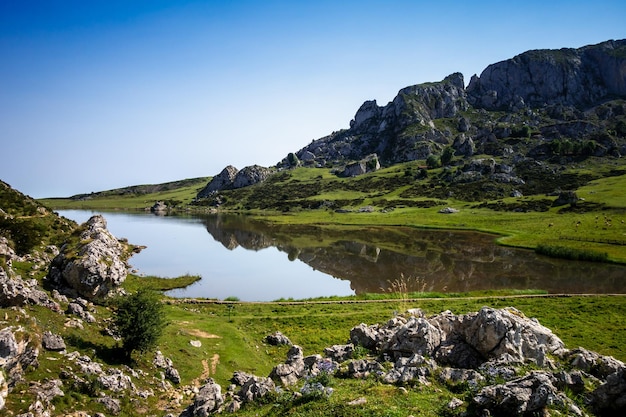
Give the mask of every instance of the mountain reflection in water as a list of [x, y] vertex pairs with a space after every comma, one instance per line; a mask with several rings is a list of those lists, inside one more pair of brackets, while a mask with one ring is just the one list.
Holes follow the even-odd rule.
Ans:
[[561, 260], [536, 255], [533, 251], [503, 247], [495, 244], [493, 235], [475, 232], [430, 230], [405, 227], [334, 227], [282, 225], [272, 225], [252, 220], [244, 216], [232, 216], [214, 215], [202, 220], [208, 232], [226, 248], [231, 250], [240, 246], [251, 251], [272, 247], [286, 253], [289, 260], [299, 260], [322, 272], [342, 280], [349, 280], [356, 294], [373, 293], [391, 290], [392, 283], [404, 277], [410, 291], [459, 292], [496, 289], [540, 289], [555, 293], [624, 293], [626, 279], [626, 268], [618, 265]]

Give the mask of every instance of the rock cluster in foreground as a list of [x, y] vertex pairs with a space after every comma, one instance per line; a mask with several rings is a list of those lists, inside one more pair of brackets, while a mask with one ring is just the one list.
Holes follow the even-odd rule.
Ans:
[[[267, 378], [236, 372], [226, 393], [210, 378], [199, 391], [194, 401], [179, 417], [205, 416], [216, 413], [237, 411], [241, 406], [275, 392], [278, 385], [293, 390], [294, 396], [300, 396], [307, 390], [316, 390], [330, 396], [330, 388], [319, 385], [312, 387], [305, 380], [326, 373], [343, 378], [376, 378], [384, 383], [412, 387], [438, 380], [452, 388], [467, 387], [471, 395], [449, 402], [450, 412], [463, 407], [469, 415], [542, 415], [550, 408], [569, 415], [582, 416], [586, 414], [567, 392], [584, 399], [585, 408], [600, 416], [626, 415], [626, 367], [621, 361], [580, 348], [570, 350], [547, 328], [513, 308], [495, 309], [485, 307], [478, 312], [458, 316], [448, 311], [426, 318], [419, 309], [411, 310], [408, 317], [397, 317], [384, 324], [355, 326], [350, 333], [350, 343], [326, 348], [323, 355], [304, 356], [302, 349], [296, 345], [291, 346], [285, 363], [277, 365]], [[355, 351], [366, 349], [368, 353], [357, 358]], [[300, 391], [294, 388], [304, 383]]]

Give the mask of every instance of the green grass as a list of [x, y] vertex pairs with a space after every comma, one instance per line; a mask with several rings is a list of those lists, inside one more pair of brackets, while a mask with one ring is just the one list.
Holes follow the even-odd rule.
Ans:
[[140, 210], [151, 207], [157, 201], [176, 201], [180, 202], [180, 206], [188, 205], [196, 196], [199, 191], [207, 184], [210, 178], [206, 177], [181, 181], [182, 185], [175, 188], [162, 191], [152, 192], [144, 192], [141, 190], [133, 192], [128, 190], [129, 187], [122, 189], [102, 192], [85, 199], [57, 198], [48, 198], [39, 200], [40, 203], [58, 210], [65, 209], [89, 209], [112, 210], [118, 209], [123, 210]]
[[[499, 308], [510, 306], [516, 307], [529, 317], [535, 317], [562, 339], [568, 348], [582, 347], [626, 361], [626, 296], [587, 296], [557, 297], [526, 293], [497, 292], [449, 295], [445, 298], [410, 299], [410, 295], [394, 299], [365, 301], [352, 297], [295, 302], [257, 303], [192, 300], [187, 302], [166, 298], [165, 310], [168, 324], [158, 348], [174, 362], [182, 377], [182, 385], [201, 383], [207, 377], [214, 378], [223, 388], [227, 387], [234, 371], [241, 370], [265, 377], [276, 364], [284, 362], [288, 348], [271, 346], [263, 342], [264, 336], [279, 330], [303, 348], [305, 355], [323, 352], [325, 347], [346, 342], [351, 328], [361, 323], [372, 324], [385, 322], [403, 308], [418, 307], [430, 315], [449, 309], [456, 314], [477, 311], [484, 306]], [[454, 393], [434, 380], [432, 386], [421, 386], [402, 394], [395, 386], [384, 385], [373, 379], [361, 381], [334, 378], [333, 385], [335, 392], [329, 399], [297, 402], [277, 397], [260, 406], [247, 406], [237, 415], [344, 415], [353, 416], [418, 414], [428, 416], [437, 416]], [[26, 307], [27, 318], [18, 310], [4, 309], [8, 322], [23, 327], [22, 339], [30, 339], [35, 346], [39, 343], [33, 335], [49, 330], [63, 336], [70, 352], [74, 351], [94, 357], [107, 366], [125, 368], [119, 357], [119, 343], [101, 331], [112, 313], [106, 306], [95, 306], [98, 323], [84, 323], [84, 329], [67, 328], [65, 316], [40, 307]], [[146, 399], [122, 400], [124, 415], [133, 416], [160, 413], [166, 408], [176, 415], [193, 400], [187, 396], [179, 405], [172, 405], [167, 396], [157, 395]], [[56, 413], [87, 409], [107, 413], [83, 390], [73, 389], [66, 380], [65, 397], [55, 400]], [[40, 350], [39, 367], [28, 371], [28, 378], [39, 380], [58, 378], [66, 366], [59, 353]], [[34, 399], [26, 384], [19, 384], [15, 389], [25, 393], [19, 396], [9, 395], [7, 408], [17, 413], [24, 412]], [[152, 354], [135, 355], [135, 368], [158, 378], [158, 374], [151, 365]], [[349, 408], [345, 403], [361, 397], [367, 398], [367, 405]], [[150, 387], [134, 377], [133, 381], [141, 391]], [[191, 340], [202, 342], [200, 348], [190, 345]], [[131, 279], [127, 284], [131, 289], [135, 284]]]
[[173, 278], [166, 278], [154, 276], [138, 276], [133, 274], [129, 274], [124, 283], [124, 287], [129, 291], [134, 292], [140, 289], [148, 289], [158, 291], [166, 291], [179, 288], [184, 288], [200, 280], [201, 276], [189, 274]]
[[543, 245], [538, 245], [535, 251], [539, 254], [556, 258], [585, 261], [600, 262], [606, 262], [608, 257], [606, 253], [601, 253], [592, 251], [569, 248], [561, 246]]

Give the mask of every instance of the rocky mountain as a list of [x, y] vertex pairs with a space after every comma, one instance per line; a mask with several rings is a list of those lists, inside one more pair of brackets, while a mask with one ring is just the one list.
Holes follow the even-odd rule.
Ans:
[[[357, 111], [347, 130], [342, 130], [317, 140], [282, 160], [279, 167], [291, 167], [295, 161], [304, 166], [337, 166], [375, 154], [379, 156], [383, 165], [422, 159], [441, 153], [445, 147], [452, 146], [456, 155], [469, 157], [478, 152], [501, 157], [504, 153], [513, 153], [519, 158], [530, 154], [546, 156], [550, 154], [540, 150], [541, 144], [565, 138], [576, 140], [587, 138], [596, 140], [597, 145], [588, 151], [594, 154], [623, 154], [625, 150], [623, 141], [626, 130], [624, 122], [626, 90], [626, 40], [605, 42], [577, 49], [543, 50], [528, 51], [511, 59], [490, 65], [478, 76], [473, 76], [467, 89], [461, 73], [452, 74], [440, 82], [420, 84], [401, 89], [393, 100], [385, 106], [379, 106], [375, 100], [365, 102]], [[522, 153], [498, 145], [498, 141], [512, 137], [527, 138], [531, 136], [537, 141]], [[601, 136], [611, 129], [619, 138], [620, 145]]]
[[[326, 167], [343, 176], [354, 176], [399, 163], [422, 160], [430, 166], [458, 166], [460, 171], [446, 181], [468, 183], [486, 180], [498, 183], [521, 184], [529, 169], [536, 171], [535, 162], [539, 162], [539, 181], [548, 180], [554, 169], [569, 161], [591, 157], [618, 157], [626, 153], [626, 40], [609, 41], [576, 49], [533, 50], [489, 66], [480, 74], [472, 77], [467, 88], [462, 74], [454, 73], [439, 82], [425, 83], [402, 88], [391, 102], [382, 107], [374, 100], [364, 102], [357, 111], [348, 129], [333, 132], [286, 156], [276, 165], [277, 171], [298, 167]], [[215, 196], [218, 191], [237, 188], [262, 182], [268, 177], [256, 175], [252, 181], [241, 182], [235, 187], [232, 178], [223, 184], [216, 178], [198, 194], [198, 199]], [[485, 167], [484, 162], [474, 162], [475, 155], [485, 155], [498, 159], [497, 166]], [[487, 160], [488, 166], [497, 163]]]
[[558, 50], [537, 50], [525, 52], [511, 59], [488, 66], [479, 77], [473, 76], [467, 89], [468, 101], [475, 107], [490, 110], [514, 110], [526, 107], [541, 107], [547, 105], [573, 106], [582, 110], [595, 105], [604, 100], [626, 96], [626, 40], [604, 42], [597, 45], [587, 46], [577, 49], [565, 48]]

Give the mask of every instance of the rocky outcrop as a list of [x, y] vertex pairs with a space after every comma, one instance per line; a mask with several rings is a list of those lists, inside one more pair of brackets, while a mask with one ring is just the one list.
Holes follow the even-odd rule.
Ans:
[[127, 256], [124, 244], [119, 241], [107, 230], [105, 217], [96, 214], [81, 226], [78, 242], [65, 244], [61, 249], [61, 253], [54, 258], [50, 266], [47, 278], [52, 285], [75, 296], [83, 297], [89, 300], [100, 300], [104, 298], [113, 290], [120, 286], [126, 277], [128, 266], [125, 260]]
[[[209, 395], [199, 394], [194, 402], [180, 417], [204, 416], [205, 411], [197, 404], [207, 404], [211, 412], [236, 411], [245, 403], [259, 400], [274, 390], [273, 379], [288, 388], [304, 381], [297, 395], [332, 395], [332, 389], [321, 383], [324, 374], [347, 378], [375, 377], [382, 383], [404, 386], [430, 385], [435, 377], [454, 392], [467, 391], [466, 401], [454, 398], [448, 406], [452, 410], [463, 406], [474, 415], [546, 415], [548, 407], [566, 411], [567, 415], [584, 416], [583, 411], [565, 393], [569, 391], [583, 398], [588, 407], [599, 415], [622, 415], [626, 410], [626, 365], [619, 361], [581, 348], [568, 351], [560, 339], [547, 328], [513, 308], [496, 309], [485, 307], [478, 312], [459, 315], [447, 311], [428, 318], [418, 309], [408, 310], [406, 316], [397, 316], [382, 325], [359, 325], [350, 330], [350, 344], [330, 346], [324, 350], [326, 358], [316, 354], [304, 358], [301, 347], [291, 346], [286, 363], [276, 366], [271, 373], [272, 380], [236, 371], [226, 397], [233, 397], [230, 402], [221, 396], [219, 388], [211, 381]], [[367, 349], [369, 353], [366, 358], [353, 358], [355, 346]]]
[[27, 280], [23, 280], [20, 275], [11, 277], [7, 273], [0, 265], [0, 307], [22, 306], [27, 304], [34, 305], [41, 305], [59, 313], [61, 309], [58, 303], [52, 300], [45, 291], [42, 290], [35, 279]]
[[8, 391], [11, 391], [16, 384], [23, 379], [24, 373], [29, 367], [36, 368], [39, 366], [38, 358], [39, 356], [39, 350], [33, 342], [29, 334], [24, 333], [22, 328], [6, 327], [0, 330], [0, 371], [4, 372], [6, 382]]
[[343, 177], [352, 177], [362, 175], [370, 172], [374, 172], [380, 169], [380, 163], [377, 155], [373, 154], [359, 161], [346, 165], [342, 172], [339, 175]]
[[[375, 153], [381, 164], [389, 164], [426, 157], [453, 139], [449, 134], [436, 129], [433, 121], [442, 118], [453, 118], [468, 108], [462, 74], [455, 73], [438, 82], [421, 84], [407, 87], [399, 91], [394, 100], [383, 107], [377, 105], [375, 100], [367, 101], [359, 108], [350, 124], [350, 129], [337, 132], [313, 142], [294, 154], [304, 166], [344, 165], [346, 161], [360, 161]], [[280, 166], [289, 167], [285, 162]], [[360, 169], [357, 163], [354, 169]], [[345, 172], [346, 177], [352, 175]]]
[[508, 60], [490, 65], [481, 73], [480, 77], [473, 76], [467, 89], [468, 100], [473, 106], [490, 110], [511, 110], [527, 107], [540, 107], [546, 105], [564, 105], [584, 108], [606, 98], [626, 96], [626, 40], [605, 42], [576, 49], [544, 50], [528, 51]]
[[252, 165], [244, 168], [238, 172], [234, 179], [232, 184], [232, 188], [241, 188], [253, 185], [264, 181], [270, 176], [273, 171], [269, 168], [262, 167], [258, 165]]
[[245, 167], [240, 171], [236, 168], [230, 165], [225, 168], [219, 174], [212, 178], [210, 182], [197, 194], [196, 198], [200, 199], [208, 197], [215, 193], [220, 191], [241, 188], [256, 184], [264, 181], [273, 173], [272, 169], [263, 167], [256, 165]]
[[167, 204], [163, 201], [156, 201], [154, 205], [150, 207], [150, 211], [153, 213], [158, 214], [162, 214], [167, 212], [168, 208]]
[[197, 198], [202, 198], [206, 197], [210, 195], [214, 192], [229, 189], [231, 189], [235, 177], [239, 171], [233, 166], [229, 165], [222, 170], [218, 175], [214, 176], [204, 188], [198, 193]]

